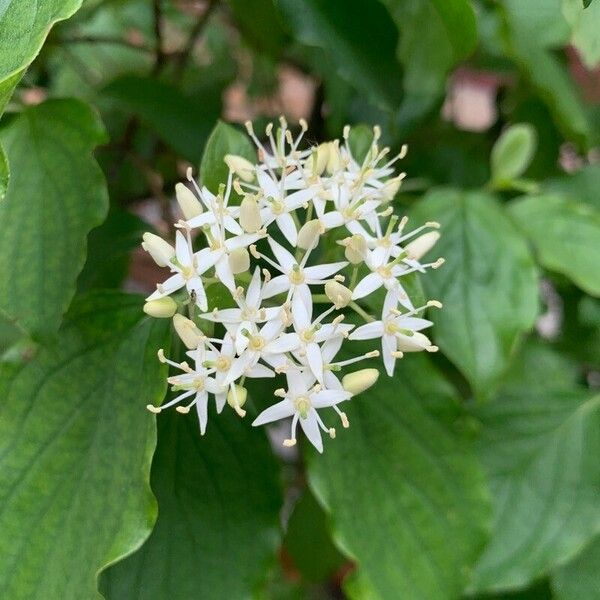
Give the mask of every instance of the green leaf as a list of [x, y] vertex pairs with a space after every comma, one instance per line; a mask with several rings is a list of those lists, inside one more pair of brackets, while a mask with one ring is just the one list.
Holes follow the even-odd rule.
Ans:
[[522, 123], [511, 126], [503, 132], [494, 145], [491, 155], [491, 162], [492, 182], [498, 188], [503, 188], [521, 176], [525, 172], [532, 160], [536, 149], [536, 131], [530, 124]]
[[360, 165], [365, 158], [372, 144], [374, 135], [373, 130], [371, 127], [365, 124], [361, 124], [352, 127], [348, 139], [348, 144], [353, 156]]
[[220, 94], [205, 95], [200, 98], [186, 96], [174, 85], [149, 77], [126, 75], [109, 84], [102, 92], [103, 97], [117, 102], [120, 107], [139, 116], [158, 136], [171, 146], [176, 153], [194, 163], [198, 162], [214, 121], [218, 118], [221, 110]]
[[506, 369], [513, 350], [523, 333], [533, 326], [538, 311], [537, 290], [537, 272], [525, 240], [507, 217], [502, 207], [493, 196], [478, 192], [465, 192], [449, 188], [431, 191], [411, 213], [417, 223], [433, 220], [441, 223], [441, 237], [431, 253], [445, 257], [446, 263], [436, 271], [429, 272], [421, 278], [428, 297], [442, 300], [444, 308], [435, 314], [434, 341], [469, 380], [477, 395], [482, 397], [488, 397]]
[[493, 535], [477, 566], [474, 587], [478, 590], [502, 590], [520, 587], [540, 577], [551, 568], [571, 558], [584, 543], [600, 531], [600, 509], [597, 499], [600, 489], [600, 465], [597, 458], [600, 452], [600, 396], [592, 398], [587, 390], [576, 386], [571, 365], [563, 361], [543, 345], [526, 348], [507, 380], [509, 384], [494, 401], [480, 408], [476, 413], [483, 425], [480, 453], [489, 474], [495, 506], [495, 522]]
[[600, 4], [596, 3], [588, 10], [582, 10], [590, 5], [588, 4], [583, 7], [578, 0], [563, 0], [563, 11], [572, 28], [571, 43], [578, 51], [579, 56], [586, 67], [590, 70], [595, 69], [600, 62], [600, 44], [597, 33], [600, 26]]
[[277, 464], [262, 431], [251, 428], [249, 421], [243, 423], [228, 406], [222, 415], [210, 414], [206, 436], [201, 437], [196, 415], [184, 417], [174, 412], [164, 413], [159, 419], [159, 443], [152, 469], [152, 486], [159, 504], [159, 517], [153, 533], [139, 551], [107, 572], [102, 587], [107, 598], [121, 599], [139, 596], [147, 599], [182, 598], [200, 598], [204, 599], [251, 598], [251, 592], [266, 575], [266, 565], [272, 559], [278, 539], [278, 513], [281, 503]]
[[566, 137], [584, 145], [588, 143], [591, 135], [591, 128], [577, 91], [567, 72], [552, 54], [550, 49], [567, 44], [570, 34], [569, 26], [562, 14], [561, 0], [502, 0], [502, 14], [504, 18], [504, 32], [505, 50], [520, 68], [522, 72], [548, 106], [561, 130]]
[[542, 195], [531, 197], [523, 197], [510, 204], [510, 213], [517, 224], [529, 238], [534, 246], [540, 263], [549, 270], [558, 272], [566, 276], [589, 294], [600, 296], [600, 211], [584, 204], [577, 203], [555, 195]]
[[600, 572], [598, 568], [600, 564], [600, 537], [595, 539], [578, 554], [575, 559], [554, 571], [552, 575], [552, 585], [556, 600], [597, 600], [600, 587]]
[[39, 52], [50, 29], [54, 23], [68, 18], [78, 10], [83, 0], [21, 0], [15, 1], [7, 0], [0, 9], [0, 116], [4, 109], [26, 68], [33, 60]]
[[144, 408], [148, 402], [158, 403], [164, 396], [166, 372], [156, 359], [156, 350], [169, 342], [168, 322], [143, 318], [140, 297], [105, 293], [83, 297], [72, 308], [56, 338], [27, 363], [19, 367], [0, 365], [0, 526], [1, 532], [0, 596], [7, 598], [95, 598], [97, 574], [103, 567], [134, 550], [149, 533], [156, 515], [156, 505], [149, 487], [150, 460], [155, 444], [155, 419]]
[[104, 177], [92, 155], [93, 148], [106, 140], [103, 127], [96, 113], [87, 105], [75, 100], [51, 100], [23, 111], [0, 132], [0, 137], [10, 165], [11, 175], [5, 199], [0, 204], [0, 280], [7, 284], [0, 286], [0, 309], [35, 337], [43, 337], [56, 331], [75, 291], [76, 279], [85, 261], [87, 233], [105, 219], [108, 202]]
[[8, 162], [4, 150], [0, 144], [0, 202], [4, 199], [8, 187], [9, 179], [10, 175]]
[[304, 580], [316, 582], [329, 579], [332, 574], [343, 565], [346, 561], [333, 544], [327, 529], [326, 515], [311, 493], [307, 489], [295, 505], [289, 521], [284, 543], [285, 548], [291, 557], [294, 565], [301, 573]]
[[225, 155], [230, 154], [239, 155], [254, 163], [256, 162], [256, 151], [248, 136], [232, 126], [219, 120], [211, 133], [206, 144], [200, 165], [200, 173], [201, 183], [214, 193], [218, 193], [219, 184], [226, 183], [229, 171], [224, 161]]
[[100, 226], [91, 231], [88, 238], [87, 260], [77, 282], [78, 292], [86, 291], [96, 288], [119, 288], [127, 273], [131, 257], [131, 251], [140, 245], [143, 233], [149, 229], [148, 224], [135, 215], [117, 206], [112, 206], [109, 211], [106, 221]]
[[548, 180], [543, 183], [543, 191], [560, 195], [576, 202], [586, 203], [600, 210], [600, 165], [589, 165], [572, 174], [568, 174]]
[[[339, 547], [358, 562], [358, 579], [350, 580], [347, 590], [352, 598], [449, 599], [459, 595], [469, 578], [471, 568], [484, 542], [488, 514], [485, 487], [473, 450], [467, 423], [451, 388], [436, 372], [426, 358], [416, 355], [400, 360], [393, 380], [382, 374], [377, 385], [344, 405], [350, 424], [349, 429], [339, 429], [336, 439], [328, 443], [323, 455], [309, 454], [308, 469], [311, 488], [330, 514], [335, 539]], [[325, 415], [327, 423], [336, 416]]]
[[402, 98], [401, 69], [394, 57], [398, 41], [397, 31], [388, 13], [377, 0], [347, 0], [343, 3], [326, 0], [277, 0], [277, 5], [281, 11], [284, 21], [293, 29], [293, 33], [305, 44], [322, 49], [335, 64], [341, 76], [379, 106], [389, 109], [395, 108]]

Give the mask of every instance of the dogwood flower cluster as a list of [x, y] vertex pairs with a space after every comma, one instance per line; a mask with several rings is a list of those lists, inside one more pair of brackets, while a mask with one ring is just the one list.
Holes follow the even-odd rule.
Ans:
[[[276, 401], [253, 420], [256, 426], [291, 417], [289, 435], [283, 445], [296, 445], [298, 425], [320, 453], [323, 449], [322, 432], [335, 438], [335, 430], [324, 413], [330, 411], [346, 427], [350, 426], [342, 405], [375, 383], [380, 372], [373, 367], [348, 372], [356, 362], [381, 356], [386, 373], [393, 377], [395, 363], [407, 352], [438, 350], [422, 331], [433, 324], [421, 315], [427, 307], [442, 307], [436, 300], [415, 307], [403, 284], [407, 275], [439, 267], [444, 259], [423, 263], [422, 258], [438, 240], [437, 223], [429, 222], [410, 230], [407, 218], [395, 216], [391, 204], [405, 174], [394, 176], [394, 164], [406, 155], [406, 147], [389, 159], [389, 149], [379, 147], [380, 129], [374, 127], [372, 143], [363, 158], [352, 153], [350, 127], [345, 127], [342, 139], [302, 149], [307, 123], [300, 121], [300, 134], [294, 138], [283, 117], [276, 130], [271, 123], [260, 140], [249, 122], [246, 129], [257, 148], [257, 162], [235, 155], [224, 156], [230, 174], [215, 193], [198, 185], [188, 170], [188, 184], [177, 184], [176, 195], [183, 218], [177, 222], [174, 245], [148, 232], [142, 245], [158, 265], [171, 271], [147, 299], [144, 311], [155, 317], [172, 317], [175, 330], [186, 347], [187, 360], [176, 362], [159, 350], [159, 360], [172, 366], [174, 374], [167, 379], [175, 396], [161, 406], [147, 405], [155, 414], [172, 406], [181, 414], [196, 408], [202, 435], [206, 430], [211, 399], [219, 414], [227, 404], [242, 418], [246, 413], [246, 378], [280, 378], [283, 386], [275, 390]], [[373, 340], [376, 348], [357, 354], [355, 340]], [[364, 323], [357, 326], [345, 321], [351, 311]], [[373, 306], [382, 306], [380, 315], [369, 314]], [[337, 358], [343, 346], [345, 359]]]

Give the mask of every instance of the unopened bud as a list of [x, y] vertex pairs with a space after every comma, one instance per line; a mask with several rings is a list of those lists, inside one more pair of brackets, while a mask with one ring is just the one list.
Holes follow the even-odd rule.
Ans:
[[339, 148], [339, 140], [334, 140], [336, 141], [328, 143], [327, 169], [328, 173], [332, 174], [339, 170], [342, 165], [342, 160]]
[[330, 154], [330, 143], [323, 143], [313, 149], [312, 153], [307, 160], [306, 167], [314, 175], [321, 175], [326, 169]]
[[364, 259], [367, 248], [367, 243], [364, 237], [358, 233], [349, 238], [348, 243], [345, 248], [345, 256], [348, 261], [353, 264], [360, 264]]
[[386, 201], [391, 201], [395, 196], [398, 192], [400, 187], [403, 176], [399, 176], [392, 179], [388, 180], [384, 186], [381, 190], [383, 197]]
[[224, 160], [230, 170], [246, 182], [251, 182], [254, 178], [254, 166], [250, 161], [243, 157], [238, 155], [226, 154]]
[[261, 229], [262, 225], [262, 221], [258, 204], [256, 197], [254, 195], [248, 194], [243, 199], [241, 203], [239, 221], [243, 229], [248, 233], [255, 233]]
[[440, 238], [440, 234], [436, 231], [430, 231], [419, 236], [405, 246], [405, 250], [409, 258], [418, 260], [428, 253]]
[[367, 368], [345, 375], [342, 379], [342, 385], [345, 390], [353, 395], [357, 395], [371, 387], [377, 382], [379, 375], [379, 371], [374, 368]]
[[324, 288], [327, 296], [337, 309], [340, 309], [347, 306], [352, 300], [352, 291], [348, 288], [337, 281], [331, 280], [326, 282]]
[[142, 248], [148, 252], [156, 263], [159, 266], [163, 267], [168, 266], [171, 260], [175, 255], [175, 249], [167, 242], [158, 236], [149, 232], [143, 233], [143, 239]]
[[244, 247], [232, 250], [229, 255], [229, 265], [233, 274], [237, 274], [245, 272], [250, 269], [250, 258], [248, 250]]
[[172, 298], [167, 296], [167, 297], [149, 301], [144, 304], [143, 311], [150, 316], [157, 318], [170, 318], [177, 312], [177, 303]]
[[432, 345], [428, 337], [419, 332], [415, 332], [410, 336], [398, 336], [397, 349], [403, 352], [418, 352], [426, 349]]
[[191, 190], [187, 186], [182, 183], [177, 183], [175, 187], [176, 198], [184, 218], [184, 219], [189, 220], [199, 215], [203, 212], [202, 205]]
[[228, 393], [227, 398], [227, 402], [232, 408], [241, 407], [246, 403], [247, 397], [247, 390], [243, 387], [235, 384]]
[[318, 243], [318, 239], [324, 230], [323, 226], [318, 219], [314, 219], [305, 223], [300, 229], [298, 233], [297, 243], [297, 247], [305, 250], [312, 249]]
[[189, 349], [196, 349], [201, 342], [204, 336], [193, 321], [180, 314], [175, 314], [173, 317], [173, 324], [176, 331], [185, 346]]

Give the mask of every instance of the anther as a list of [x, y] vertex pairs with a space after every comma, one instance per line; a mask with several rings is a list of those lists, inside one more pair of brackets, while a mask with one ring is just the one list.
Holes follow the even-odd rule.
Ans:
[[250, 249], [249, 247], [250, 252], [254, 258], [258, 259], [257, 260], [261, 258], [261, 256], [257, 249], [256, 245], [252, 244], [254, 245], [250, 245]]
[[426, 347], [425, 349], [427, 352], [434, 353], [438, 351], [439, 349], [437, 346], [433, 345]]
[[346, 279], [344, 275], [338, 274], [334, 276], [334, 280], [338, 282], [343, 283], [345, 280]]
[[336, 435], [336, 431], [335, 428], [331, 427], [333, 428], [329, 428], [328, 432], [331, 439], [334, 439]]
[[443, 305], [442, 302], [435, 300], [429, 300], [426, 305], [428, 307], [434, 307], [440, 309], [444, 306]]
[[391, 354], [393, 358], [401, 359], [404, 355], [403, 352], [399, 351], [392, 351]]
[[188, 414], [190, 411], [190, 407], [188, 406], [177, 406], [175, 410], [181, 414]]
[[274, 396], [282, 398], [284, 398], [286, 394], [286, 392], [284, 388], [279, 388], [274, 391]]
[[296, 445], [296, 439], [292, 439], [294, 438], [290, 439], [286, 439], [283, 441], [283, 445], [287, 447], [292, 447]]
[[437, 260], [431, 265], [432, 269], [436, 269], [443, 265], [445, 263], [445, 259], [444, 258], [440, 258]]
[[158, 350], [157, 354], [158, 358], [161, 363], [166, 363], [166, 358], [164, 352], [164, 351], [162, 348]]
[[161, 412], [161, 408], [153, 405], [151, 404], [147, 404], [149, 405], [146, 405], [147, 410], [155, 414], [157, 414]]
[[252, 122], [248, 120], [248, 121], [245, 122], [245, 127], [249, 135], [252, 136], [254, 135], [254, 131], [253, 129]]
[[380, 356], [380, 351], [378, 350], [374, 350], [365, 354], [365, 357], [368, 358], [376, 358]]

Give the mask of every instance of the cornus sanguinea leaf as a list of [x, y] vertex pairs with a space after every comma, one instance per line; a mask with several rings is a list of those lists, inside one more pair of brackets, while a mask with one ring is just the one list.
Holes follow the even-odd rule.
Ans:
[[[374, 369], [346, 370], [357, 361], [382, 356], [386, 374], [393, 376], [395, 364], [407, 352], [438, 350], [422, 331], [433, 323], [421, 317], [428, 307], [442, 308], [434, 299], [416, 308], [401, 282], [404, 275], [442, 266], [443, 258], [426, 263], [419, 260], [438, 240], [436, 221], [410, 228], [406, 217], [396, 216], [389, 204], [399, 189], [405, 174], [395, 175], [393, 166], [407, 154], [405, 145], [397, 155], [389, 157], [389, 148], [379, 148], [380, 130], [374, 127], [372, 143], [361, 160], [356, 159], [349, 144], [350, 127], [344, 128], [343, 140], [328, 141], [312, 149], [302, 143], [307, 124], [301, 120], [299, 135], [295, 138], [282, 117], [277, 129], [270, 123], [260, 138], [248, 122], [246, 128], [257, 149], [257, 163], [230, 153], [223, 159], [229, 171], [216, 193], [198, 185], [189, 170], [189, 188], [179, 184], [175, 191], [185, 219], [177, 222], [174, 244], [147, 233], [143, 245], [158, 265], [172, 272], [147, 299], [146, 312], [156, 317], [168, 316], [172, 306], [164, 301], [171, 297], [177, 306], [173, 327], [187, 348], [188, 361], [176, 362], [159, 350], [159, 359], [177, 370], [168, 380], [175, 395], [160, 407], [148, 406], [155, 413], [174, 406], [180, 414], [196, 409], [202, 435], [207, 429], [210, 402], [214, 401], [218, 414], [229, 404], [241, 418], [246, 415], [244, 378], [281, 377], [283, 386], [275, 391], [278, 401], [258, 415], [253, 426], [291, 417], [290, 434], [283, 444], [293, 446], [299, 427], [320, 453], [323, 449], [322, 431], [333, 439], [337, 432], [328, 422], [327, 412], [339, 418], [344, 429], [350, 425], [341, 405], [376, 383], [378, 374]], [[334, 360], [343, 344], [373, 339], [380, 348], [344, 361]], [[221, 283], [231, 296], [231, 304], [208, 311], [207, 287]], [[382, 287], [386, 291], [381, 315], [370, 315], [360, 303]], [[322, 261], [320, 249], [333, 234], [338, 243], [329, 243], [340, 259]], [[342, 309], [352, 309], [365, 320], [363, 325], [345, 324]]]

